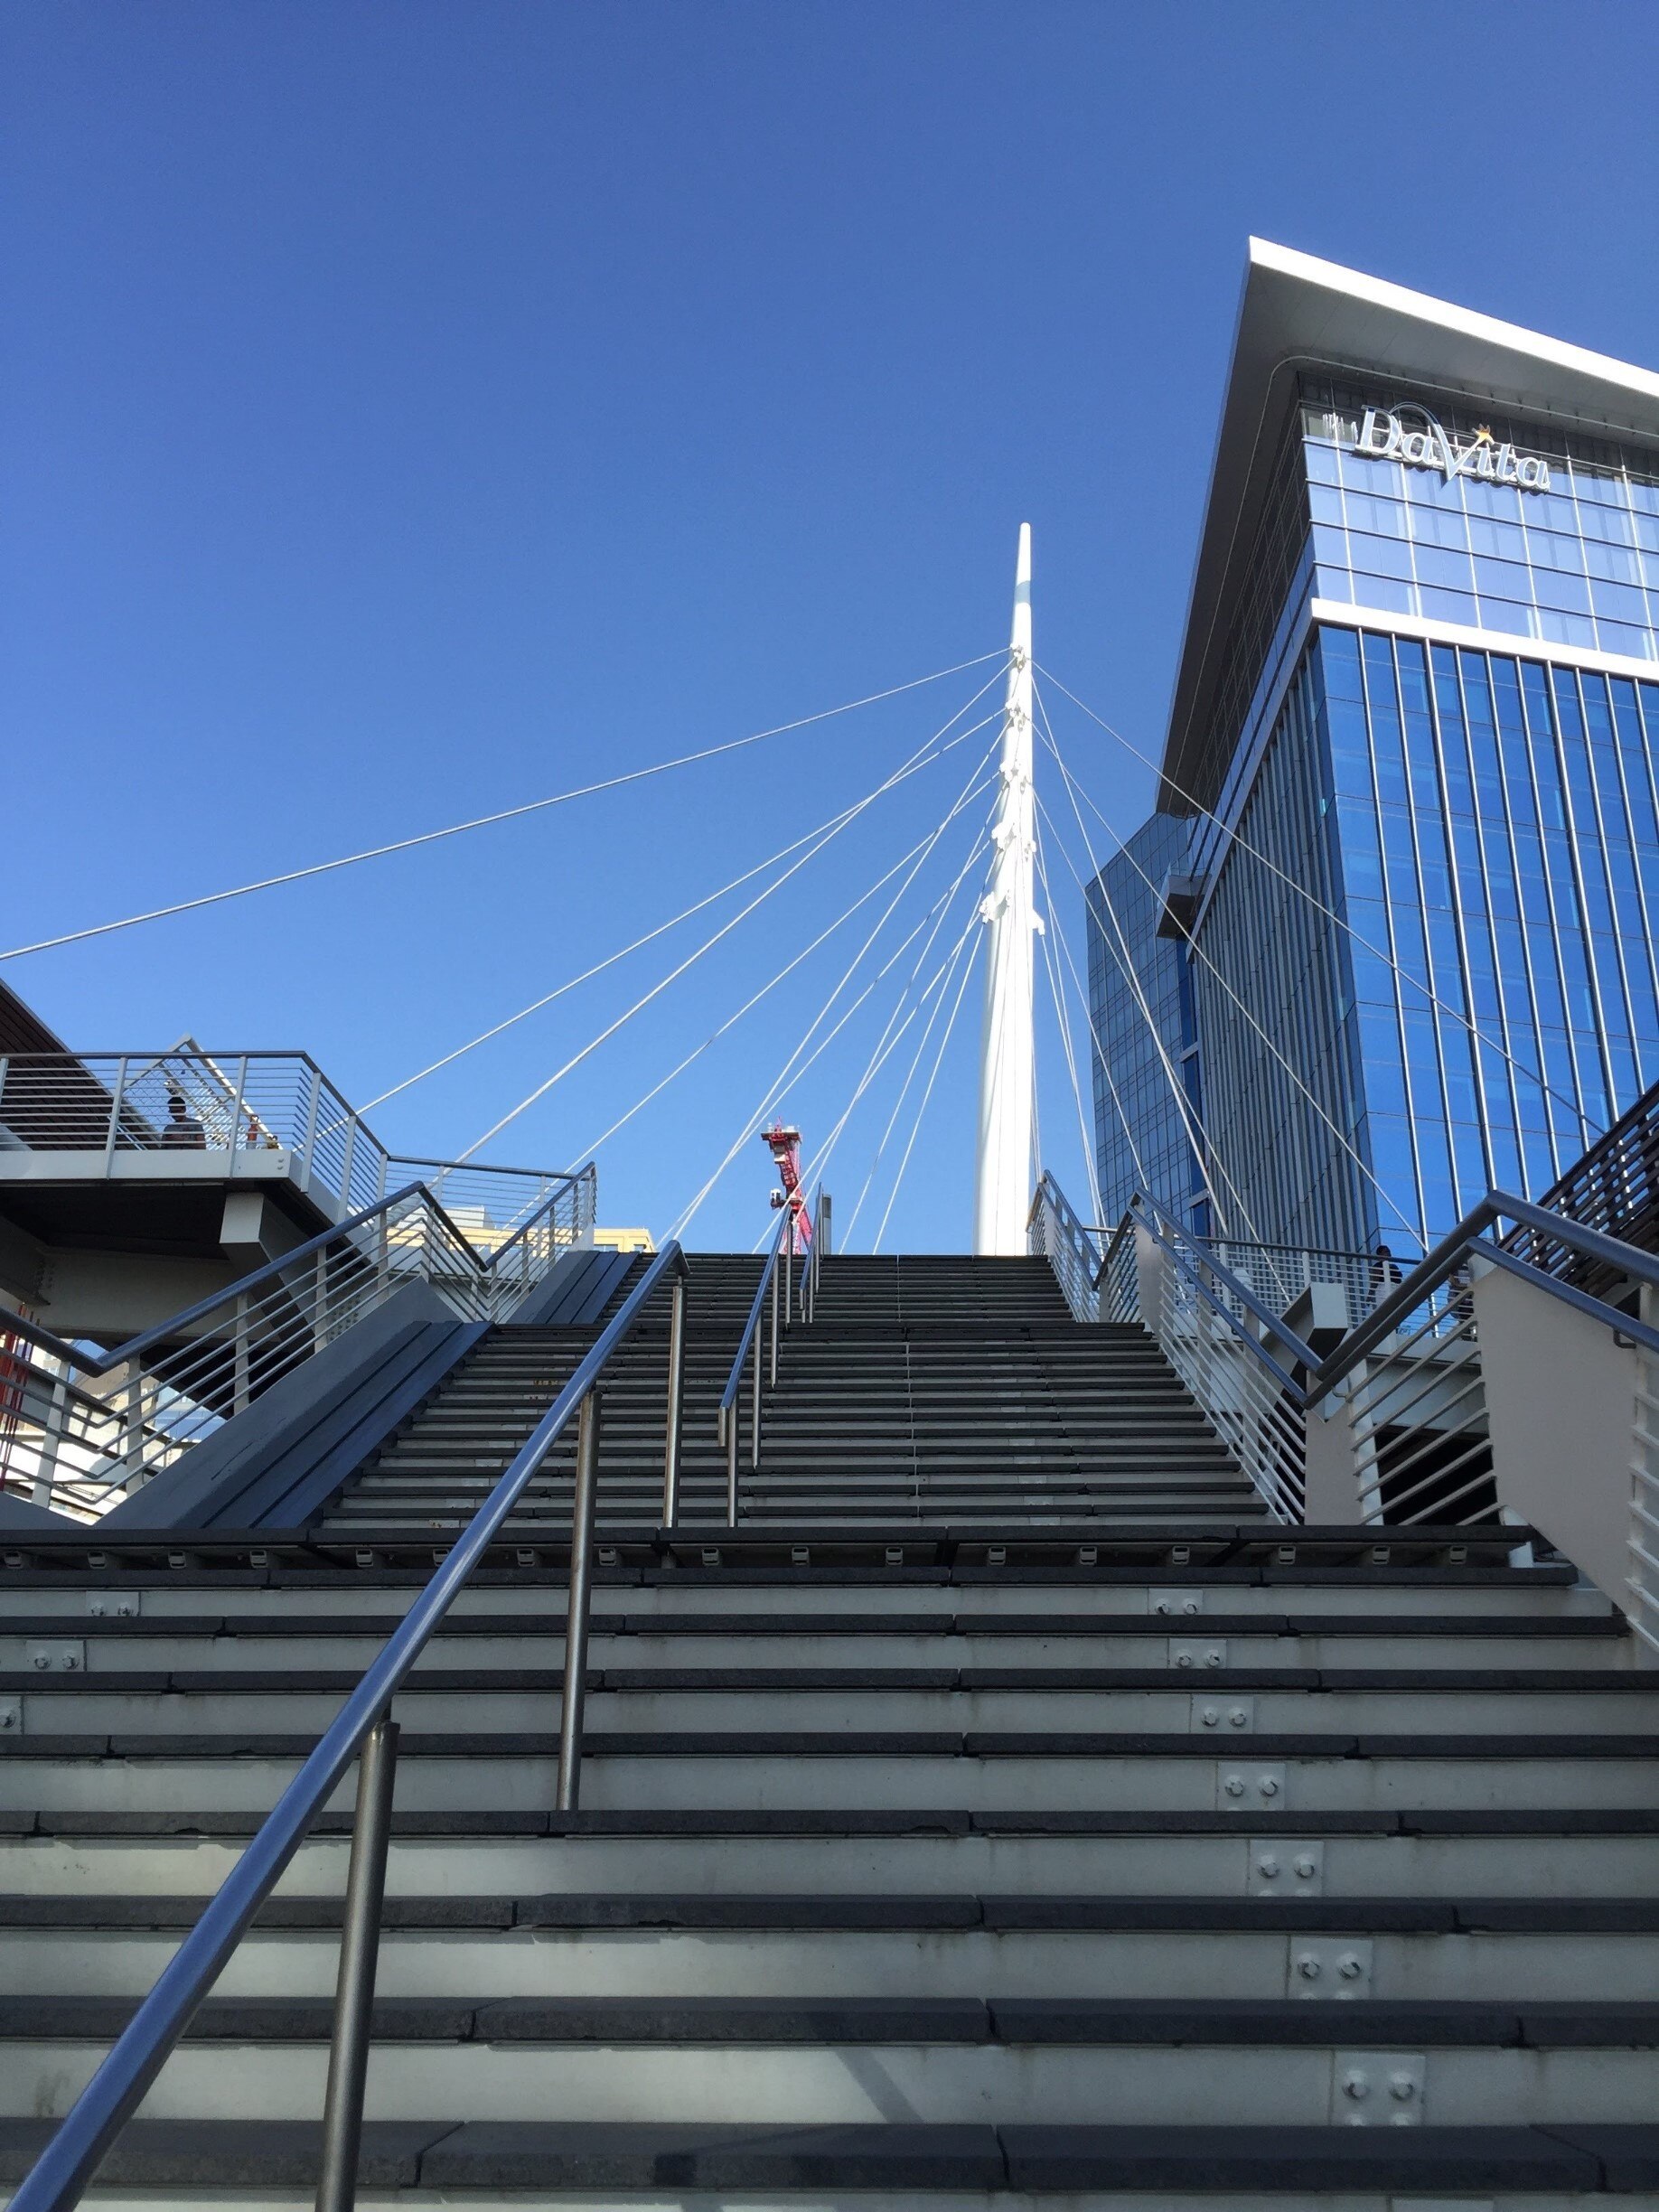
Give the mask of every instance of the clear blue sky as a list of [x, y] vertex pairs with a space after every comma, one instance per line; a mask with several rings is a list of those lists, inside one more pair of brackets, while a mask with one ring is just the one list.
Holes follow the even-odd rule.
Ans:
[[[132, 5], [13, 0], [0, 22], [0, 229], [5, 273], [0, 941], [7, 945], [455, 820], [833, 705], [1001, 644], [1017, 522], [1035, 526], [1038, 655], [1151, 754], [1160, 745], [1247, 237], [1251, 230], [1636, 361], [1659, 364], [1654, 239], [1659, 8], [1640, 5], [497, 5], [489, 0]], [[973, 689], [963, 676], [923, 695], [637, 789], [183, 919], [11, 963], [3, 971], [75, 1044], [304, 1045], [359, 1099], [375, 1094], [861, 795]], [[577, 1150], [942, 813], [971, 747], [904, 787], [497, 1142], [498, 1158], [558, 1163]], [[661, 1228], [703, 1179], [857, 945], [849, 927], [602, 1155], [603, 1212]], [[375, 1120], [394, 1144], [446, 1155], [471, 1141], [662, 971], [653, 949], [391, 1103]], [[915, 1249], [965, 1242], [977, 988], [971, 988], [886, 1240]], [[786, 1102], [812, 1136], [838, 1112], [884, 1020], [897, 970]], [[1075, 767], [1123, 830], [1146, 811], [1146, 772], [1076, 720], [1060, 726]], [[769, 1174], [755, 1144], [698, 1218], [696, 1242], [749, 1242]], [[912, 1054], [905, 1043], [848, 1129], [830, 1181], [848, 1207]], [[1080, 1191], [1074, 1111], [1053, 1036], [1043, 1040], [1046, 1150]], [[1079, 897], [1068, 883], [1059, 916], [1082, 959]]]

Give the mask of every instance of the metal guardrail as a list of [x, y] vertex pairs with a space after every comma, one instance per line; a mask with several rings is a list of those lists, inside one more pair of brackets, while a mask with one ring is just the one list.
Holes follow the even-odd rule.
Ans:
[[[353, 1761], [361, 1758], [324, 2112], [323, 2174], [316, 2202], [328, 2212], [347, 2212], [353, 2202], [398, 1743], [391, 1701], [574, 1414], [581, 1417], [561, 1719], [558, 1805], [568, 1810], [576, 1804], [582, 1739], [582, 1698], [590, 1600], [599, 1423], [595, 1385], [667, 1271], [683, 1279], [684, 1254], [672, 1242], [657, 1255], [411, 1606], [155, 1982], [11, 2200], [11, 2212], [70, 2212]], [[680, 1380], [670, 1371], [670, 1403], [680, 1393]]]
[[[1497, 1504], [1471, 1278], [1476, 1266], [1498, 1267], [1587, 1315], [1649, 1354], [1659, 1354], [1659, 1330], [1569, 1280], [1563, 1253], [1608, 1284], [1659, 1289], [1659, 1259], [1595, 1229], [1503, 1192], [1493, 1192], [1413, 1269], [1372, 1258], [1362, 1284], [1348, 1267], [1307, 1270], [1305, 1282], [1333, 1281], [1348, 1294], [1347, 1329], [1323, 1358], [1211, 1247], [1184, 1232], [1159, 1207], [1138, 1196], [1104, 1252], [1045, 1175], [1032, 1207], [1032, 1250], [1046, 1252], [1078, 1319], [1138, 1319], [1150, 1330], [1276, 1518], [1295, 1522], [1305, 1515], [1308, 1421], [1341, 1415], [1361, 1520], [1394, 1525], [1490, 1522]], [[1654, 1617], [1654, 1648], [1659, 1645], [1659, 1438], [1636, 1420], [1632, 1589]], [[1551, 1257], [1554, 1268], [1536, 1266], [1516, 1246]], [[1354, 1254], [1308, 1255], [1347, 1263]], [[1659, 1388], [1650, 1409], [1659, 1422]]]
[[306, 1054], [268, 1051], [210, 1053], [188, 1042], [155, 1052], [0, 1054], [0, 1150], [102, 1154], [108, 1173], [135, 1155], [212, 1153], [224, 1156], [228, 1177], [276, 1165], [267, 1156], [281, 1154], [294, 1180], [325, 1204], [349, 1214], [371, 1206], [405, 1181], [424, 1182], [481, 1250], [506, 1238], [538, 1213], [558, 1187], [574, 1183], [582, 1234], [592, 1235], [595, 1185], [591, 1167], [576, 1174], [427, 1160], [392, 1154]]
[[412, 1182], [104, 1354], [68, 1341], [24, 1317], [6, 1315], [0, 1329], [0, 1488], [81, 1522], [95, 1522], [414, 1279], [425, 1282], [464, 1319], [503, 1319], [578, 1235], [579, 1177], [562, 1178], [510, 1240], [480, 1253], [425, 1184]]
[[[749, 1468], [754, 1473], [761, 1464], [763, 1421], [763, 1356], [765, 1362], [766, 1387], [776, 1388], [781, 1335], [791, 1326], [794, 1299], [792, 1289], [797, 1224], [804, 1205], [786, 1204], [782, 1209], [718, 1406], [717, 1434], [726, 1457], [727, 1526], [737, 1526], [740, 1508], [741, 1407], [745, 1363], [751, 1366]], [[810, 1312], [816, 1309], [818, 1234], [810, 1228], [801, 1289]], [[811, 1220], [828, 1229], [830, 1201], [820, 1191]], [[769, 1348], [764, 1352], [763, 1310], [770, 1300]]]

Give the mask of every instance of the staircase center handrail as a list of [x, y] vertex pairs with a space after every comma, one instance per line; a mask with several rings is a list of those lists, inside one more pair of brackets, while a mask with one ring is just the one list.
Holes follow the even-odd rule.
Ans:
[[654, 1258], [613, 1321], [607, 1325], [373, 1661], [166, 1966], [11, 2200], [10, 2212], [70, 2212], [155, 2078], [337, 1786], [549, 1451], [638, 1319], [646, 1301], [668, 1270], [685, 1271], [680, 1245], [671, 1240]]
[[742, 1384], [742, 1371], [759, 1323], [765, 1296], [781, 1254], [783, 1237], [792, 1223], [792, 1210], [786, 1207], [781, 1211], [778, 1228], [774, 1233], [736, 1352], [718, 1408], [721, 1416], [729, 1416]]
[[140, 1332], [106, 1354], [89, 1352], [23, 1316], [6, 1313], [3, 1326], [88, 1373], [101, 1376], [162, 1343], [170, 1343], [187, 1328], [316, 1253], [324, 1247], [413, 1197], [424, 1195], [444, 1224], [483, 1270], [485, 1260], [423, 1183], [414, 1182], [334, 1224], [227, 1286]]

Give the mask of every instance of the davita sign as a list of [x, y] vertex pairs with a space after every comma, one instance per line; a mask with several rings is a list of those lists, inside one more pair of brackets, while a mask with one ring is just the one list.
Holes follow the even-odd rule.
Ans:
[[1467, 475], [1539, 492], [1550, 489], [1550, 466], [1542, 456], [1520, 454], [1512, 444], [1496, 442], [1489, 429], [1480, 428], [1467, 440], [1448, 434], [1431, 412], [1413, 404], [1401, 403], [1392, 408], [1367, 408], [1352, 449], [1364, 455], [1401, 461], [1408, 465], [1436, 470], [1448, 479]]

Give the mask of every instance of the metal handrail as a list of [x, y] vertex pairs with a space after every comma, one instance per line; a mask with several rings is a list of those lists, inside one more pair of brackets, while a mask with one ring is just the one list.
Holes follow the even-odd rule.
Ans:
[[[591, 1160], [582, 1168], [572, 1172], [560, 1178], [556, 1188], [526, 1221], [496, 1248], [482, 1258], [485, 1271], [493, 1271], [503, 1256], [530, 1233], [547, 1214], [561, 1203], [568, 1192], [585, 1181], [596, 1181], [596, 1163]], [[505, 1172], [532, 1174], [530, 1170], [510, 1170]], [[422, 1164], [441, 1166], [445, 1163], [426, 1162]]]
[[776, 1381], [779, 1326], [776, 1268], [786, 1237], [792, 1250], [793, 1208], [783, 1207], [717, 1409], [717, 1433], [726, 1453], [727, 1496], [726, 1525], [735, 1528], [738, 1522], [739, 1493], [740, 1415], [738, 1402], [745, 1356], [752, 1360], [751, 1472], [758, 1468], [760, 1457], [762, 1392], [762, 1343], [759, 1329], [760, 1314], [770, 1287], [772, 1293], [770, 1373], [773, 1386]]
[[[1213, 1272], [1269, 1332], [1291, 1352], [1295, 1359], [1311, 1371], [1318, 1364], [1318, 1354], [1294, 1333], [1231, 1270], [1205, 1248], [1203, 1253], [1203, 1265]], [[1131, 1204], [1131, 1212], [1139, 1211], [1140, 1223], [1169, 1254], [1180, 1262], [1200, 1289], [1204, 1288], [1168, 1237], [1185, 1233], [1157, 1202], [1139, 1195]], [[1226, 1312], [1226, 1308], [1211, 1297], [1218, 1311]], [[1240, 1335], [1248, 1337], [1248, 1331], [1239, 1330]], [[1270, 1361], [1278, 1371], [1278, 1363]]]
[[438, 1216], [483, 1268], [484, 1257], [475, 1250], [424, 1184], [412, 1183], [258, 1267], [221, 1290], [213, 1293], [144, 1330], [107, 1354], [89, 1353], [21, 1315], [6, 1314], [5, 1326], [86, 1373], [100, 1376], [161, 1343], [172, 1342], [192, 1326], [234, 1300], [413, 1196], [425, 1195]]
[[[613, 1353], [631, 1332], [664, 1272], [686, 1268], [681, 1248], [672, 1241], [657, 1254], [614, 1320], [605, 1327], [361, 1678], [157, 1980], [11, 2200], [10, 2212], [70, 2212], [155, 2077], [342, 1778], [385, 1720], [392, 1699], [577, 1408], [585, 1408]], [[353, 2003], [340, 2002], [360, 2045], [367, 2030], [363, 1978], [351, 1945], [360, 1929], [348, 1923], [342, 1959], [359, 1967]], [[344, 2067], [332, 2066], [328, 2133], [361, 2128], [361, 2078], [356, 2115], [335, 2113], [334, 2074], [353, 2071], [361, 2052], [354, 2048]], [[589, 1473], [586, 1504], [589, 1556], [597, 1423], [589, 1419], [581, 1457]], [[359, 1811], [371, 1811], [377, 1777], [364, 1774]], [[573, 1599], [582, 1526], [580, 1500], [572, 1544]], [[387, 1823], [370, 1820], [375, 1842], [383, 1851]], [[354, 1884], [367, 1904], [374, 1903], [372, 1879]], [[567, 1688], [568, 1682], [574, 1608], [567, 1622]], [[569, 1716], [561, 1712], [561, 1751]], [[390, 1787], [379, 1782], [388, 1808]], [[365, 1995], [373, 1997], [371, 1968]], [[354, 1839], [353, 1876], [360, 1854]]]

